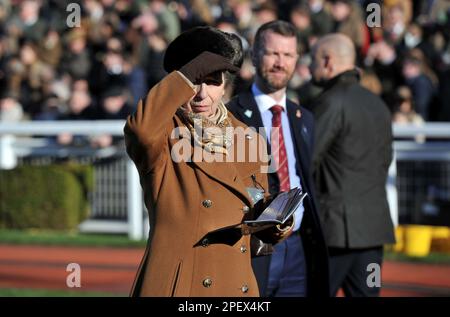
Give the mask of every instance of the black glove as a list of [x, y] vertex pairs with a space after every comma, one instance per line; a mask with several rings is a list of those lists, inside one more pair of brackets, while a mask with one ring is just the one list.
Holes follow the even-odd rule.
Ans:
[[199, 55], [183, 66], [179, 71], [191, 81], [192, 83], [197, 84], [207, 75], [219, 71], [228, 71], [232, 73], [235, 73], [239, 71], [239, 68], [233, 65], [230, 60], [220, 55], [212, 53], [208, 51], [205, 51]]

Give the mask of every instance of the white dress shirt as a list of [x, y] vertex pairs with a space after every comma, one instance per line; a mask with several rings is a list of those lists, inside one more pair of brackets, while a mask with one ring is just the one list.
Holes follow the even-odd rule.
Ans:
[[[255, 83], [252, 84], [252, 92], [258, 107], [264, 125], [267, 138], [269, 145], [271, 141], [270, 139], [272, 124], [272, 119], [273, 115], [270, 108], [275, 105], [280, 105], [284, 110], [281, 115], [281, 120], [283, 135], [287, 156], [289, 174], [290, 186], [291, 189], [297, 187], [302, 188], [300, 178], [296, 172], [296, 158], [295, 156], [293, 139], [291, 133], [290, 125], [287, 113], [286, 102], [286, 94], [284, 94], [280, 102], [275, 101], [273, 98], [261, 92]], [[299, 230], [304, 212], [303, 202], [295, 212], [295, 221], [293, 231]]]

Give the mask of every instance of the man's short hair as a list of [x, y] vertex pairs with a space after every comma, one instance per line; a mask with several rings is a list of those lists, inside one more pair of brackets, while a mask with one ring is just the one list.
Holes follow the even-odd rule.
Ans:
[[[254, 51], [257, 52], [263, 47], [264, 35], [267, 31], [271, 31], [277, 34], [287, 37], [297, 37], [297, 31], [294, 25], [288, 22], [280, 20], [276, 20], [263, 24], [257, 31], [254, 41]], [[298, 52], [298, 47], [297, 50]]]

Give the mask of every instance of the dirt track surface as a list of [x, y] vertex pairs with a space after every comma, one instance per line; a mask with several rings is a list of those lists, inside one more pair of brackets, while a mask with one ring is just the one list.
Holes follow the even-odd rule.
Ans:
[[[76, 262], [81, 268], [81, 287], [75, 290], [88, 291], [106, 292], [126, 296], [129, 292], [142, 256], [145, 249], [97, 248], [62, 247], [25, 246], [0, 245], [0, 288], [26, 288], [62, 290], [74, 290], [66, 286], [66, 278], [71, 272], [66, 272], [67, 264]], [[450, 296], [450, 265], [434, 265], [386, 261], [383, 266], [382, 273], [383, 285], [382, 296]]]

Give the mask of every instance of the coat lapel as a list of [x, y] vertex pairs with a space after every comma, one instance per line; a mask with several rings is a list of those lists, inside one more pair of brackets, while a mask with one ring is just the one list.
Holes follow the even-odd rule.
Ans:
[[[225, 156], [221, 154], [222, 161], [211, 162], [200, 159], [198, 157], [194, 157], [195, 149], [192, 148], [192, 152], [191, 161], [187, 164], [199, 169], [208, 176], [220, 183], [228, 187], [239, 194], [246, 202], [250, 207], [252, 203], [244, 184], [242, 178], [249, 175], [257, 170], [260, 166], [258, 162], [240, 162], [242, 163], [227, 162]], [[242, 124], [229, 114], [234, 128], [235, 127]], [[234, 149], [233, 149], [236, 154], [238, 142], [235, 134], [233, 145]], [[248, 140], [246, 139], [246, 143], [245, 150], [247, 154], [250, 150], [248, 144]], [[176, 119], [178, 127], [184, 125], [178, 117]], [[202, 152], [202, 149], [198, 148], [197, 153]]]
[[302, 116], [301, 110], [299, 106], [288, 101], [287, 102], [287, 112], [290, 124], [291, 134], [294, 140], [296, 160], [300, 163], [300, 166], [297, 166], [298, 172], [302, 179], [304, 179], [303, 171], [309, 167], [309, 163], [308, 159], [310, 156], [308, 144], [309, 142], [309, 133], [312, 133], [307, 128], [303, 121]]
[[247, 92], [240, 94], [238, 98], [238, 103], [239, 107], [237, 108], [238, 112], [237, 117], [240, 120], [248, 126], [252, 127], [256, 127], [258, 131], [263, 136], [266, 141], [267, 139], [265, 129], [258, 130], [259, 127], [264, 127], [261, 115], [255, 100], [251, 91], [247, 91]]

